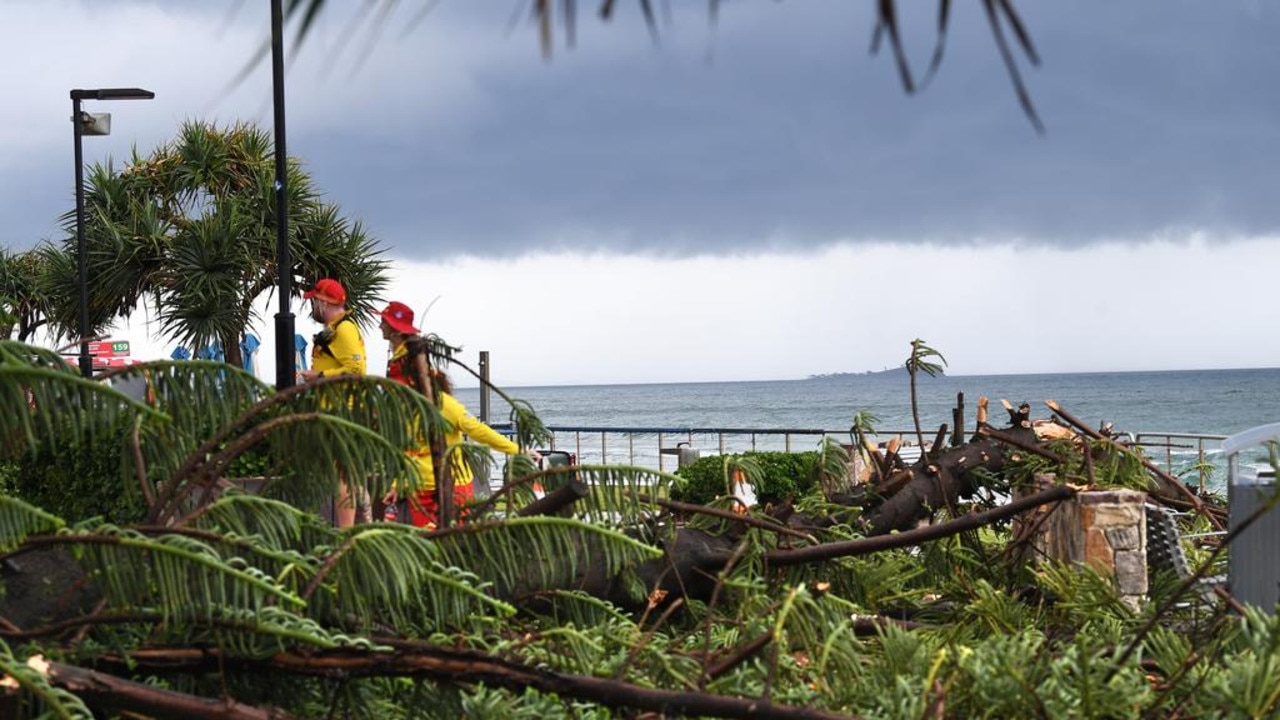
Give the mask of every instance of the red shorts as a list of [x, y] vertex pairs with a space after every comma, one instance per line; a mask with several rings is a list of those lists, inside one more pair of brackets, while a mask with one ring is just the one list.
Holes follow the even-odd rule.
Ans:
[[[416, 527], [427, 527], [434, 529], [438, 523], [438, 506], [436, 498], [436, 490], [432, 490], [419, 492], [415, 497], [413, 502], [409, 503], [410, 523]], [[474, 498], [472, 485], [468, 483], [454, 486], [453, 496], [455, 513]], [[465, 513], [458, 516], [459, 523]]]

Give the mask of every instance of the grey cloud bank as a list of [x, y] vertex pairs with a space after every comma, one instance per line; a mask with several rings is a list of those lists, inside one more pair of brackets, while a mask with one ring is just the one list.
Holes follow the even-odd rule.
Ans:
[[[1048, 132], [1038, 137], [1022, 114], [981, 8], [955, 6], [942, 71], [914, 97], [903, 92], [888, 48], [869, 56], [874, 5], [826, 1], [726, 5], [716, 26], [708, 24], [702, 3], [679, 7], [654, 44], [633, 8], [606, 25], [584, 6], [575, 49], [559, 44], [550, 63], [539, 60], [535, 31], [523, 25], [506, 32], [510, 7], [445, 2], [406, 38], [399, 31], [412, 13], [393, 14], [379, 44], [366, 48], [344, 7], [334, 6], [296, 56], [288, 80], [290, 151], [306, 160], [320, 184], [349, 213], [362, 219], [401, 256], [430, 260], [461, 254], [497, 256], [540, 249], [604, 250], [672, 255], [802, 249], [851, 241], [951, 243], [1008, 242], [1075, 245], [1202, 233], [1210, 238], [1267, 234], [1280, 227], [1280, 208], [1269, 189], [1280, 144], [1280, 90], [1258, 79], [1280, 64], [1280, 10], [1250, 2], [1020, 3], [1018, 7], [1044, 63], [1035, 69], [1019, 53], [1018, 64]], [[177, 120], [190, 117], [251, 118], [270, 124], [268, 70], [265, 64], [227, 98], [221, 95], [267, 31], [265, 12], [247, 6], [200, 9], [122, 2], [135, 34], [108, 75], [114, 84], [151, 84], [158, 94], [154, 109], [117, 108], [117, 137], [88, 145], [87, 158], [125, 157], [131, 140], [143, 149], [170, 136]], [[66, 141], [41, 128], [22, 179], [6, 178], [1, 204], [13, 243], [24, 245], [54, 233], [52, 220], [68, 206]], [[919, 74], [934, 48], [933, 3], [905, 7], [908, 50]], [[47, 13], [20, 3], [32, 28], [55, 23], [58, 14], [79, 18], [91, 53], [90, 25], [114, 22], [102, 7], [63, 2]], [[23, 95], [41, 93], [42, 123], [61, 113], [71, 68], [35, 88], [38, 61], [22, 71]], [[9, 51], [55, 57], [51, 32], [8, 40]]]
[[[618, 19], [611, 27], [584, 21], [581, 46], [540, 64], [526, 31], [490, 40], [528, 48], [469, 68], [464, 57], [453, 68], [482, 100], [463, 112], [454, 129], [407, 138], [329, 137], [310, 158], [336, 195], [378, 220], [406, 256], [428, 258], [459, 252], [494, 255], [547, 246], [672, 254], [806, 248], [845, 241], [1084, 243], [1204, 234], [1229, 237], [1273, 232], [1280, 215], [1268, 189], [1280, 140], [1275, 124], [1280, 94], [1255, 80], [1260, 69], [1280, 66], [1280, 48], [1271, 41], [1280, 20], [1271, 8], [1235, 3], [1026, 4], [1020, 7], [1044, 62], [1040, 69], [1019, 63], [1048, 133], [1038, 138], [1020, 111], [981, 12], [956, 8], [943, 68], [930, 87], [913, 97], [903, 94], [890, 56], [868, 57], [871, 9], [846, 2], [727, 5], [717, 28], [690, 14], [662, 28], [661, 47], [649, 48], [639, 19]], [[370, 183], [366, 172], [340, 172], [323, 147], [346, 147], [353, 142], [376, 161], [382, 182]], [[916, 70], [922, 70], [932, 48], [932, 17], [907, 17]], [[403, 76], [397, 93], [431, 92]], [[623, 47], [601, 52], [600, 35]]]
[[[1271, 366], [1280, 352], [1274, 326], [1274, 293], [1265, 271], [1280, 262], [1280, 204], [1274, 203], [1275, 158], [1280, 157], [1280, 87], [1268, 79], [1280, 63], [1280, 5], [1242, 0], [1017, 2], [1044, 64], [1018, 63], [1048, 133], [1039, 137], [1023, 116], [979, 4], [955, 4], [945, 63], [929, 88], [905, 95], [890, 55], [868, 55], [875, 4], [831, 0], [726, 3], [714, 28], [700, 0], [677, 4], [655, 47], [630, 1], [610, 25], [595, 20], [593, 3], [582, 4], [577, 46], [540, 60], [536, 30], [521, 23], [508, 30], [511, 3], [444, 0], [417, 30], [400, 40], [399, 12], [362, 63], [362, 35], [346, 40], [355, 3], [335, 3], [291, 63], [288, 79], [289, 147], [346, 215], [362, 220], [396, 262], [390, 297], [430, 312], [425, 326], [471, 351], [491, 350], [505, 385], [777, 378], [880, 368], [901, 361], [911, 339], [921, 337], [946, 354], [954, 374]], [[15, 101], [0, 105], [0, 213], [5, 247], [26, 247], [58, 233], [57, 218], [73, 206], [69, 88], [137, 85], [157, 92], [153, 102], [94, 104], [114, 114], [112, 137], [86, 139], [86, 159], [125, 162], [133, 144], [146, 153], [188, 119], [271, 121], [269, 68], [261, 64], [238, 86], [231, 82], [268, 33], [266, 3], [12, 0], [0, 5], [0, 82]], [[923, 70], [933, 49], [934, 2], [903, 2], [908, 45], [915, 70]], [[167, 357], [171, 348], [139, 319], [120, 330], [142, 357]], [[261, 358], [272, 358], [271, 307], [263, 310]], [[370, 368], [383, 361], [374, 341]]]

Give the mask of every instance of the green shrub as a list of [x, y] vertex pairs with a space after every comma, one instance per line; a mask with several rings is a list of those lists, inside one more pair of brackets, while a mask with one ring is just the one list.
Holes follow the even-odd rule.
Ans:
[[0, 462], [0, 494], [7, 494], [12, 495], [16, 493], [17, 487], [17, 480], [20, 467], [18, 463], [10, 461]]
[[131, 433], [126, 423], [110, 431], [97, 434], [78, 445], [69, 442], [57, 448], [46, 447], [33, 454], [21, 456], [12, 462], [10, 471], [0, 471], [0, 485], [5, 491], [73, 523], [95, 516], [102, 516], [109, 522], [123, 524], [139, 522], [145, 517], [146, 508], [137, 485], [126, 486], [124, 459]]
[[675, 474], [687, 480], [682, 485], [673, 489], [673, 499], [692, 503], [705, 504], [726, 493], [725, 461], [729, 458], [745, 457], [754, 460], [762, 470], [763, 478], [753, 489], [760, 504], [777, 503], [790, 496], [797, 497], [810, 491], [815, 485], [818, 452], [749, 452], [741, 455], [704, 457], [677, 470]]

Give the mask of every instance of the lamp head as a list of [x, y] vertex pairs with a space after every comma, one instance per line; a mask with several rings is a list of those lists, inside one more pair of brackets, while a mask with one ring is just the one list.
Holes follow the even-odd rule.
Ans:
[[83, 100], [87, 99], [100, 100], [154, 99], [154, 92], [139, 88], [99, 88], [97, 89], [72, 89], [70, 95], [72, 100]]

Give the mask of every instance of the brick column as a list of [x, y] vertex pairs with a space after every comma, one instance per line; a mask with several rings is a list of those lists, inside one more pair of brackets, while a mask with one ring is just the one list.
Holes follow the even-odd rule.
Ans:
[[1148, 589], [1145, 504], [1147, 497], [1145, 493], [1129, 490], [1099, 490], [1079, 493], [1075, 498], [1064, 501], [1056, 506], [1046, 506], [1026, 520], [1039, 528], [1034, 539], [1034, 547], [1040, 557], [1052, 561], [1088, 564], [1100, 573], [1113, 577], [1122, 599], [1134, 609], [1145, 599]]

